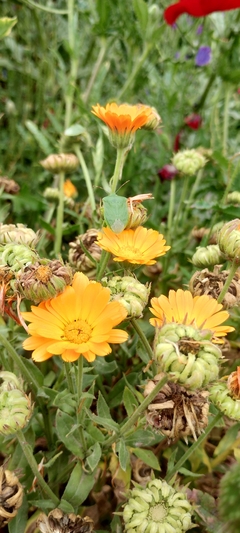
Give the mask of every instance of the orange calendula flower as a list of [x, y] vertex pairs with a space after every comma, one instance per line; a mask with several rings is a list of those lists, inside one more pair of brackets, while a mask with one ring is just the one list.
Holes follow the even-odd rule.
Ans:
[[[213, 337], [220, 337], [225, 336], [230, 332], [234, 330], [234, 328], [229, 326], [220, 325], [228, 319], [229, 314], [226, 310], [222, 311], [223, 306], [217, 302], [217, 300], [207, 295], [197, 296], [193, 297], [190, 291], [184, 291], [181, 289], [176, 290], [178, 291], [170, 290], [168, 299], [164, 294], [157, 298], [155, 297], [151, 299], [151, 306], [150, 311], [154, 314], [156, 318], [151, 318], [150, 323], [156, 327], [161, 327], [163, 324], [172, 323], [191, 325], [201, 330], [211, 330]], [[218, 340], [215, 339], [215, 342], [222, 342]]]
[[70, 198], [77, 196], [77, 189], [70, 179], [67, 179], [64, 183], [64, 195]]
[[95, 361], [96, 355], [105, 356], [112, 351], [109, 343], [117, 344], [125, 342], [129, 335], [123, 330], [114, 328], [127, 317], [127, 311], [118, 301], [110, 302], [110, 290], [97, 282], [91, 281], [82, 273], [77, 272], [74, 277], [72, 285], [65, 288], [64, 292], [54, 298], [42, 302], [37, 306], [31, 306], [31, 312], [22, 313], [23, 318], [31, 323], [27, 328], [31, 336], [23, 342], [23, 347], [27, 350], [33, 350], [32, 357], [37, 362], [45, 361], [54, 355], [61, 355], [62, 359], [69, 362], [75, 361], [82, 355], [88, 362]]
[[98, 245], [103, 249], [111, 253], [115, 256], [113, 260], [118, 262], [125, 261], [134, 264], [152, 265], [157, 261], [154, 259], [166, 254], [165, 253], [170, 249], [170, 246], [165, 246], [166, 241], [161, 233], [160, 235], [156, 230], [145, 228], [139, 225], [135, 230], [131, 229], [125, 230], [117, 234], [107, 227], [103, 228], [101, 232], [98, 233]]
[[156, 121], [156, 111], [149, 106], [140, 104], [136, 105], [109, 103], [104, 108], [98, 104], [92, 107], [92, 113], [102, 120], [109, 127], [109, 138], [114, 147], [119, 148], [131, 147], [134, 140], [134, 135], [137, 130], [147, 125], [155, 118]]

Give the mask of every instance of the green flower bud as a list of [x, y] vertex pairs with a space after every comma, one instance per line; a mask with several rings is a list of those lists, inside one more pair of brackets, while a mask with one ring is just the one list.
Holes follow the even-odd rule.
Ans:
[[20, 223], [16, 225], [12, 224], [4, 224], [0, 223], [0, 244], [12, 243], [19, 244], [24, 244], [31, 247], [34, 247], [38, 241], [39, 237], [33, 230]]
[[111, 300], [116, 300], [124, 306], [128, 313], [128, 317], [140, 317], [148, 301], [150, 290], [150, 285], [144, 285], [140, 283], [137, 279], [131, 276], [115, 276], [109, 280], [103, 277], [102, 284], [110, 289], [111, 293]]
[[240, 192], [238, 191], [233, 191], [227, 195], [227, 203], [229, 204], [233, 204], [240, 205]]
[[2, 371], [0, 374], [0, 379], [3, 380], [0, 386], [0, 433], [4, 435], [8, 435], [16, 432], [26, 426], [27, 423], [32, 414], [31, 401], [30, 396], [27, 396], [23, 391], [21, 383], [13, 373]]
[[59, 260], [52, 260], [42, 259], [33, 264], [27, 265], [18, 273], [17, 280], [17, 288], [21, 295], [37, 304], [52, 297], [56, 296], [63, 291], [66, 286], [71, 284], [72, 278], [72, 270], [70, 266], [65, 264]]
[[44, 198], [50, 202], [58, 204], [60, 196], [59, 190], [56, 188], [51, 187], [47, 187], [44, 191], [43, 194]]
[[191, 176], [195, 175], [197, 171], [204, 167], [208, 160], [195, 149], [190, 150], [178, 151], [173, 157], [172, 162], [176, 169], [186, 175]]
[[0, 264], [4, 266], [5, 265], [9, 266], [13, 272], [18, 272], [28, 263], [35, 263], [39, 258], [38, 254], [28, 246], [24, 244], [9, 243], [4, 245], [0, 246]]
[[235, 219], [223, 225], [219, 232], [218, 237], [218, 244], [221, 251], [224, 255], [227, 260], [235, 261], [236, 263], [240, 263], [240, 219]]
[[23, 498], [23, 488], [14, 472], [7, 470], [2, 466], [0, 468], [0, 528], [2, 528], [10, 522], [17, 514], [19, 508], [21, 507]]
[[213, 245], [209, 245], [206, 247], [198, 247], [192, 258], [192, 262], [196, 267], [200, 268], [204, 267], [213, 266], [217, 264], [221, 264], [225, 262], [225, 260], [221, 253], [221, 252], [218, 245], [217, 245], [211, 244]]
[[210, 342], [211, 333], [204, 331], [199, 331], [190, 326], [180, 325], [173, 323], [164, 326], [156, 333], [155, 344], [155, 356], [158, 371], [168, 372], [169, 379], [177, 382], [192, 390], [204, 387], [209, 383], [217, 379], [219, 372], [219, 362], [222, 356], [222, 353], [218, 346]]
[[78, 157], [74, 154], [68, 153], [63, 153], [59, 154], [52, 154], [50, 155], [45, 159], [39, 162], [43, 167], [45, 169], [53, 173], [58, 173], [63, 172], [70, 173], [77, 169], [79, 165]]
[[94, 278], [96, 271], [96, 266], [99, 261], [101, 256], [102, 250], [99, 246], [96, 241], [98, 233], [98, 230], [92, 228], [92, 229], [87, 230], [87, 232], [78, 236], [74, 242], [70, 242], [69, 246], [70, 246], [68, 259], [70, 264], [76, 271], [80, 271], [87, 274], [90, 279]]
[[234, 399], [231, 394], [231, 392], [228, 387], [228, 384], [221, 381], [211, 386], [209, 390], [210, 393], [209, 398], [212, 402], [220, 411], [231, 419], [240, 421], [240, 400]]
[[128, 500], [124, 507], [123, 514], [123, 518], [125, 525], [125, 532], [132, 533], [183, 533], [193, 526], [191, 520], [191, 516], [193, 511], [191, 506], [183, 492], [177, 491], [165, 482], [159, 479], [154, 479], [147, 483], [145, 488], [140, 485], [136, 484], [134, 488], [130, 491]]

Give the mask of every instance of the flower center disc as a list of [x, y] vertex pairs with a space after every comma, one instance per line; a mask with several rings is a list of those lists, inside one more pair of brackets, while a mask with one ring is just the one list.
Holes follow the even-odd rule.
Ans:
[[91, 331], [92, 331], [91, 327], [83, 320], [77, 320], [73, 322], [72, 322], [65, 327], [64, 332], [67, 339], [68, 340], [75, 343], [80, 344], [88, 341], [91, 335]]
[[151, 517], [153, 521], [157, 522], [161, 522], [164, 520], [168, 513], [166, 508], [161, 504], [158, 504], [151, 509]]
[[50, 280], [52, 273], [51, 267], [42, 265], [38, 267], [38, 268], [35, 275], [37, 280], [43, 283], [47, 283]]

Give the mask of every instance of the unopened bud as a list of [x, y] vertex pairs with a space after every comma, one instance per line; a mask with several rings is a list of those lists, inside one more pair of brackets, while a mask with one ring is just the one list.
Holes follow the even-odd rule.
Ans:
[[67, 153], [63, 153], [59, 154], [52, 154], [50, 155], [45, 159], [39, 162], [43, 167], [44, 168], [49, 171], [56, 174], [62, 172], [70, 173], [77, 169], [79, 165], [79, 163], [78, 159], [75, 154]]
[[230, 390], [229, 389], [228, 384], [220, 381], [210, 387], [209, 391], [210, 395], [209, 397], [212, 402], [220, 411], [231, 419], [240, 421], [240, 399], [234, 399]]
[[38, 243], [39, 237], [34, 231], [23, 224], [18, 223], [17, 225], [11, 224], [4, 224], [0, 223], [0, 244], [13, 243], [20, 244], [24, 244], [33, 247]]
[[144, 224], [144, 223], [147, 219], [147, 209], [143, 206], [141, 202], [145, 200], [147, 200], [154, 199], [151, 193], [146, 193], [148, 194], [141, 194], [133, 197], [129, 197], [127, 200], [127, 205], [129, 216], [129, 218], [127, 224], [124, 229], [135, 229], [139, 226]]
[[0, 386], [0, 433], [4, 435], [8, 435], [16, 432], [26, 426], [26, 425], [32, 414], [31, 401], [30, 396], [27, 396], [24, 392], [21, 383], [13, 373], [5, 371], [1, 371], [0, 374], [0, 380], [2, 380], [2, 384]]
[[177, 152], [174, 156], [172, 160], [173, 165], [177, 168], [177, 170], [181, 172], [186, 175], [191, 176], [195, 175], [200, 169], [204, 167], [207, 161], [205, 157], [196, 150], [192, 149], [190, 150], [186, 150]]
[[30, 300], [37, 304], [43, 301], [56, 296], [63, 291], [66, 286], [71, 284], [72, 278], [72, 270], [70, 266], [65, 264], [59, 260], [52, 260], [42, 259], [35, 263], [25, 266], [18, 274], [17, 287], [19, 291], [25, 298]]
[[221, 251], [224, 255], [225, 259], [226, 259], [240, 263], [240, 219], [235, 219], [223, 225], [218, 234], [218, 244]]
[[149, 297], [150, 289], [150, 285], [144, 285], [135, 278], [130, 276], [115, 276], [111, 279], [103, 278], [102, 284], [110, 289], [111, 293], [111, 299], [112, 301], [116, 300], [124, 306], [128, 313], [128, 317], [141, 317], [143, 310], [147, 304]]
[[233, 191], [227, 195], [227, 203], [230, 204], [240, 205], [240, 192], [238, 191]]
[[192, 264], [199, 268], [213, 266], [217, 264], [221, 264], [225, 262], [225, 260], [217, 244], [211, 244], [213, 245], [209, 245], [206, 247], [198, 247], [192, 258]]
[[149, 130], [156, 130], [159, 126], [161, 124], [162, 120], [156, 109], [154, 107], [150, 107], [151, 113], [148, 118], [147, 122], [143, 125], [142, 129]]

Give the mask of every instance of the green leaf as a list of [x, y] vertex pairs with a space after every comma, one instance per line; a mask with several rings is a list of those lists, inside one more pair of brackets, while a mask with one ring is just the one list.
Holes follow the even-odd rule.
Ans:
[[102, 452], [102, 450], [100, 444], [97, 442], [90, 448], [91, 454], [87, 457], [86, 461], [92, 471], [96, 470], [95, 469], [98, 465], [101, 458]]
[[17, 17], [11, 18], [7, 17], [3, 17], [1, 18], [0, 19], [0, 39], [2, 39], [10, 34], [11, 31], [14, 26], [17, 22]]
[[135, 455], [145, 463], [152, 468], [156, 470], [161, 470], [158, 459], [157, 458], [151, 450], [147, 450], [139, 448], [135, 448], [133, 451], [134, 456]]
[[141, 29], [141, 31], [144, 36], [147, 27], [148, 21], [148, 9], [147, 5], [144, 0], [133, 0], [133, 8]]
[[155, 440], [155, 436], [151, 430], [144, 430], [141, 429], [137, 430], [132, 434], [128, 436], [125, 440], [126, 444], [131, 447], [150, 446]]
[[84, 455], [81, 447], [80, 438], [78, 435], [77, 430], [72, 431], [73, 425], [74, 427], [75, 422], [74, 418], [60, 410], [58, 410], [56, 416], [56, 428], [57, 434], [60, 440], [61, 440], [68, 450], [70, 450], [73, 454], [82, 459]]
[[128, 387], [125, 387], [123, 394], [123, 403], [129, 417], [132, 415], [138, 405], [137, 399], [135, 397]]
[[10, 522], [8, 526], [8, 529], [9, 533], [24, 533], [25, 531], [26, 526], [28, 518], [28, 502], [26, 496], [27, 495], [24, 495], [22, 504], [16, 515]]
[[86, 131], [84, 127], [78, 124], [76, 124], [71, 126], [63, 132], [65, 136], [74, 137], [82, 134]]
[[194, 478], [198, 478], [202, 477], [202, 474], [198, 474], [191, 471], [186, 468], [183, 467], [179, 469], [179, 472], [183, 474], [185, 476]]
[[59, 508], [65, 513], [70, 513], [74, 512], [74, 508], [70, 503], [63, 499], [61, 499], [61, 501], [59, 505], [58, 504], [58, 508]]
[[63, 499], [70, 503], [74, 508], [78, 508], [85, 500], [89, 494], [94, 484], [95, 480], [95, 473], [88, 474], [82, 470], [82, 467], [80, 463], [77, 463], [74, 468], [71, 474], [70, 478], [63, 494]]
[[236, 424], [229, 428], [223, 437], [220, 441], [217, 447], [215, 448], [213, 456], [216, 457], [220, 455], [226, 451], [228, 449], [230, 449], [237, 438], [238, 433], [240, 429], [240, 423], [236, 423]]
[[106, 419], [102, 417], [98, 416], [93, 413], [92, 414], [89, 410], [88, 414], [89, 418], [95, 423], [100, 425], [111, 431], [118, 432], [119, 430], [119, 425], [111, 419], [107, 418]]
[[38, 219], [40, 223], [41, 227], [47, 231], [52, 235], [55, 235], [55, 228], [53, 227], [41, 217], [38, 218], [40, 219]]
[[52, 500], [44, 500], [34, 499], [34, 495], [33, 497], [31, 493], [31, 497], [28, 500], [29, 504], [33, 505], [33, 506], [38, 508], [45, 512], [49, 512], [50, 510], [54, 509], [55, 506]]
[[107, 418], [112, 420], [111, 413], [110, 415], [110, 410], [103, 396], [99, 390], [97, 405], [97, 410], [98, 416], [99, 416], [103, 418]]
[[130, 462], [130, 455], [125, 443], [123, 439], [120, 439], [118, 446], [118, 453], [120, 465], [123, 471], [127, 471], [126, 470]]
[[38, 383], [38, 384], [40, 388], [43, 384], [44, 377], [40, 369], [34, 364], [32, 360], [25, 358], [24, 359], [24, 364], [29, 371], [33, 376], [34, 378]]
[[100, 357], [102, 358], [99, 357], [92, 363], [97, 373], [98, 374], [103, 375], [110, 374], [118, 370], [118, 366], [116, 362], [117, 361], [106, 362], [104, 358]]
[[105, 438], [102, 432], [95, 426], [90, 423], [89, 424], [86, 429], [87, 434], [89, 435], [92, 440], [93, 438], [93, 440], [101, 443], [105, 441]]
[[34, 122], [28, 119], [25, 123], [27, 129], [31, 132], [39, 146], [44, 153], [45, 155], [49, 155], [52, 151], [52, 149], [47, 139], [43, 133], [42, 133]]

